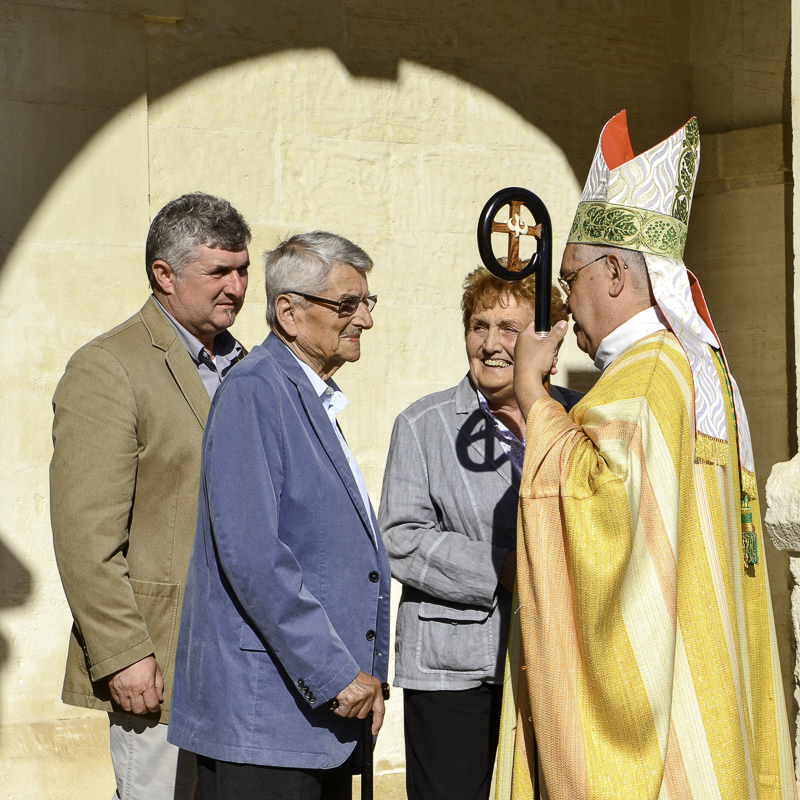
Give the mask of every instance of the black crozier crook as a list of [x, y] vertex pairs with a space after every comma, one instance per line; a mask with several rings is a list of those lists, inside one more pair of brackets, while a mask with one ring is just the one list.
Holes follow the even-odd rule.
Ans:
[[[535, 193], [520, 187], [509, 187], [496, 192], [486, 203], [479, 218], [477, 233], [479, 254], [486, 268], [497, 277], [507, 281], [520, 280], [535, 272], [535, 331], [541, 336], [548, 336], [551, 326], [552, 238], [551, 220], [546, 206]], [[541, 225], [536, 251], [528, 262], [518, 270], [507, 269], [515, 265], [509, 262], [504, 268], [495, 256], [491, 243], [491, 233], [505, 233], [511, 237], [516, 235], [517, 243], [514, 252], [518, 252], [518, 240], [521, 233], [526, 234], [528, 227], [513, 210], [524, 205], [531, 213], [537, 225]], [[495, 223], [495, 217], [504, 206], [509, 206], [509, 219], [507, 223]], [[509, 255], [511, 255], [512, 239], [509, 240]]]

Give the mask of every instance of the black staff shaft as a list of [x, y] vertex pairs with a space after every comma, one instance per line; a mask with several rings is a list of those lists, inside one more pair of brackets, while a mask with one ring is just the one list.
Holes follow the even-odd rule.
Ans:
[[362, 722], [361, 733], [362, 755], [361, 786], [361, 800], [373, 800], [373, 746], [372, 725], [373, 715], [371, 711]]

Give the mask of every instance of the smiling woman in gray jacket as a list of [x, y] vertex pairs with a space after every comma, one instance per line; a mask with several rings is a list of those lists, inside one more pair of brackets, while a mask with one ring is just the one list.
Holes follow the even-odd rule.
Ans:
[[[422, 398], [400, 414], [395, 422], [384, 479], [379, 518], [394, 577], [404, 585], [397, 622], [395, 686], [403, 687], [408, 800], [484, 800], [488, 797], [498, 736], [505, 652], [511, 613], [511, 598], [516, 568], [516, 520], [519, 482], [524, 456], [525, 423], [513, 394], [514, 346], [517, 334], [533, 319], [534, 278], [507, 284], [480, 267], [466, 277], [462, 304], [469, 372], [456, 387]], [[552, 385], [550, 394], [569, 410], [581, 394]], [[566, 319], [558, 293], [553, 290], [552, 320]]]

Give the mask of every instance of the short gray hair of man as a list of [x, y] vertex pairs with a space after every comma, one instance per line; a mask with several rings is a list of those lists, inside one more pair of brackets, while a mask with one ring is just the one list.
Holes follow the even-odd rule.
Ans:
[[[372, 268], [374, 263], [365, 251], [344, 237], [324, 231], [316, 231], [308, 233], [297, 234], [282, 242], [274, 249], [264, 254], [266, 296], [267, 300], [266, 319], [271, 329], [275, 330], [276, 322], [275, 303], [279, 295], [294, 292], [317, 294], [324, 288], [329, 274], [335, 264], [339, 263], [351, 266], [365, 276]], [[309, 302], [298, 297], [298, 302], [305, 307]]]
[[244, 250], [251, 240], [251, 230], [241, 215], [227, 200], [208, 194], [197, 192], [184, 195], [166, 204], [153, 219], [147, 237], [145, 258], [147, 275], [151, 287], [156, 288], [152, 269], [154, 261], [161, 260], [166, 262], [179, 282], [187, 265], [195, 259], [198, 247], [205, 246], [236, 252]]
[[583, 263], [590, 263], [592, 260], [608, 254], [614, 253], [626, 264], [631, 272], [636, 293], [649, 300], [649, 277], [644, 256], [640, 251], [603, 245], [585, 244], [576, 244], [576, 256]]

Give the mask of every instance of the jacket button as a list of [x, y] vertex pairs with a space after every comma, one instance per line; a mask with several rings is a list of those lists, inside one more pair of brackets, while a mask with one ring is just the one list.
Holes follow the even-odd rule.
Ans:
[[378, 582], [380, 578], [380, 576], [379, 572], [375, 571], [371, 571], [368, 576], [370, 581], [374, 583]]
[[308, 700], [309, 704], [313, 705], [317, 703], [316, 697], [312, 696], [308, 698]]
[[298, 687], [304, 687], [305, 685], [304, 681], [301, 677], [301, 679], [298, 679], [297, 683]]
[[374, 630], [369, 630], [366, 634], [366, 638], [368, 641], [372, 641], [376, 638], [376, 634]]

